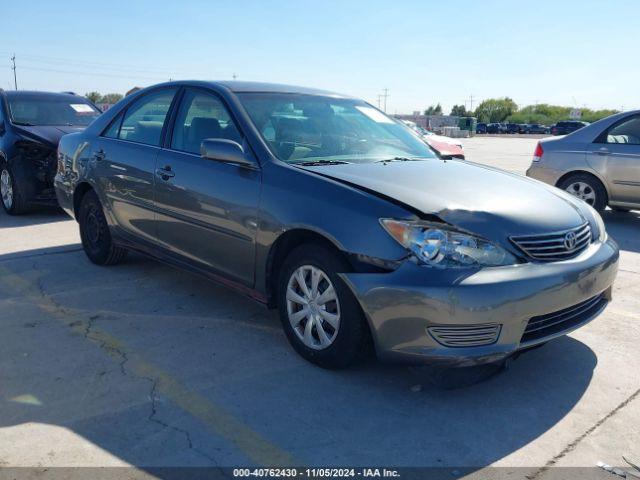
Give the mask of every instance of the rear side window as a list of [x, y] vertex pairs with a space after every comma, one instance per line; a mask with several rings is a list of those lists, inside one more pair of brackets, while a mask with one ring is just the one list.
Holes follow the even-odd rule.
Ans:
[[617, 144], [640, 145], [640, 116], [633, 116], [612, 127], [607, 133], [606, 139], [606, 143], [613, 144]]
[[232, 140], [241, 143], [241, 135], [229, 113], [220, 99], [212, 94], [196, 90], [187, 90], [183, 98], [176, 118], [171, 145], [171, 149], [192, 153], [199, 154], [202, 141], [209, 138], [224, 139]]
[[[162, 90], [153, 92], [146, 95], [129, 107], [126, 112], [118, 133], [117, 138], [121, 139], [149, 145], [160, 146], [162, 129], [176, 91], [175, 89], [164, 89]], [[113, 124], [105, 134], [114, 133], [112, 130]], [[114, 124], [118, 124], [117, 120]]]

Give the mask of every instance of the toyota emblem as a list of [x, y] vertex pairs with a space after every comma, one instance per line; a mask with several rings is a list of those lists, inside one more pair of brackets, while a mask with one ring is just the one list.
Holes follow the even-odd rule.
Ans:
[[565, 235], [564, 240], [564, 245], [567, 250], [571, 250], [575, 247], [577, 238], [577, 236], [575, 232], [570, 232]]

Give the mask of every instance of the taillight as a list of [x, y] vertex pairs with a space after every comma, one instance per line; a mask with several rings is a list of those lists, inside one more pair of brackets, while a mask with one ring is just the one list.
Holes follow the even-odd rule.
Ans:
[[542, 146], [540, 142], [539, 141], [535, 149], [533, 158], [533, 162], [538, 162], [540, 161], [542, 157], [544, 152]]

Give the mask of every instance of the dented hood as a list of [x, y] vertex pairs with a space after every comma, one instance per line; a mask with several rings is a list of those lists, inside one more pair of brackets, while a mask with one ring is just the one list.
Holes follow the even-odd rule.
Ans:
[[389, 198], [425, 214], [436, 215], [447, 223], [494, 240], [504, 241], [512, 235], [536, 234], [553, 232], [579, 226], [589, 219], [579, 202], [560, 190], [529, 178], [465, 161], [432, 159], [434, 160], [379, 163], [309, 166], [303, 168]]
[[16, 130], [23, 136], [49, 145], [54, 148], [57, 148], [60, 138], [67, 134], [82, 131], [87, 127], [81, 126], [35, 126], [15, 125]]

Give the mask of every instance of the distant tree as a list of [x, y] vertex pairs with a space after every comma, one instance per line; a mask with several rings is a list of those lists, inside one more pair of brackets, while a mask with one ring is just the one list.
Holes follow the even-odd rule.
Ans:
[[91, 91], [93, 92], [86, 93], [85, 96], [87, 99], [94, 103], [99, 103], [99, 101], [102, 97], [100, 93], [95, 91]]
[[507, 97], [502, 98], [485, 100], [479, 105], [475, 111], [475, 115], [480, 122], [502, 122], [517, 111], [517, 105], [513, 100]]
[[442, 115], [442, 108], [439, 102], [436, 106], [431, 105], [425, 110], [424, 114], [428, 116], [433, 116], [433, 115], [437, 116]]
[[123, 95], [118, 93], [108, 93], [101, 97], [100, 102], [101, 103], [115, 104], [116, 103], [123, 98]]
[[450, 116], [455, 116], [462, 116], [460, 117], [471, 116], [469, 111], [468, 113], [464, 105], [454, 105], [451, 110]]
[[[551, 125], [560, 121], [569, 119], [572, 107], [546, 104], [538, 104], [536, 105], [528, 105], [508, 117], [508, 121], [515, 123], [536, 123], [540, 124]], [[586, 108], [582, 108], [580, 119], [584, 121], [593, 122], [618, 112], [611, 109], [598, 110], [596, 111]]]
[[103, 95], [95, 91], [91, 91], [93, 92], [86, 93], [85, 97], [94, 103], [101, 103], [114, 104], [123, 98], [123, 95], [118, 93], [111, 93]]

